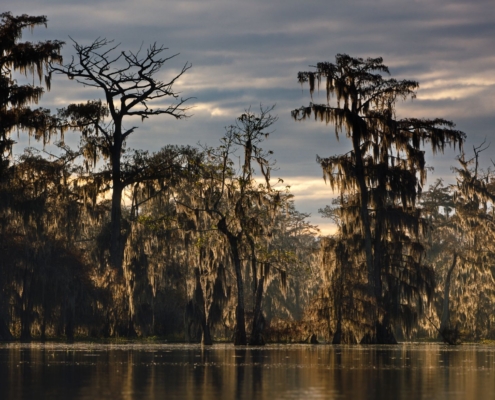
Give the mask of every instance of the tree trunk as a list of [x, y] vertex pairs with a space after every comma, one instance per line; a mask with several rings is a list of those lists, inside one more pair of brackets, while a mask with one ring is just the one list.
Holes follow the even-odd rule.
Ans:
[[366, 334], [361, 340], [360, 344], [398, 344], [393, 331], [388, 313], [383, 317], [382, 322], [376, 321], [374, 325], [374, 331]]
[[258, 281], [255, 299], [254, 315], [253, 319], [252, 330], [249, 345], [264, 345], [265, 343], [263, 336], [265, 321], [262, 310], [262, 302], [264, 286], [264, 275]]
[[136, 330], [134, 326], [134, 322], [131, 313], [129, 313], [128, 319], [128, 323], [126, 333], [125, 333], [127, 338], [134, 338], [138, 337]]
[[450, 316], [449, 304], [450, 296], [450, 290], [451, 276], [456, 265], [457, 258], [457, 254], [458, 253], [454, 252], [452, 263], [447, 273], [446, 278], [444, 285], [444, 294], [442, 314], [440, 328], [439, 327], [440, 333], [444, 331], [448, 328], [449, 324]]
[[204, 299], [204, 295], [201, 283], [200, 277], [200, 273], [199, 268], [196, 267], [194, 273], [195, 271], [195, 287], [194, 300], [195, 304], [196, 312], [200, 321], [202, 332], [202, 336], [201, 343], [204, 345], [212, 345], [212, 341], [209, 326], [207, 322], [206, 313], [206, 304]]
[[8, 318], [8, 312], [6, 306], [5, 308], [6, 301], [5, 303], [4, 298], [1, 289], [0, 290], [0, 342], [5, 341], [12, 341], [13, 337], [9, 329], [8, 324], [9, 319]]
[[390, 310], [386, 309], [383, 303], [382, 282], [381, 276], [382, 268], [384, 247], [381, 239], [383, 234], [383, 227], [381, 222], [383, 219], [383, 203], [380, 201], [377, 205], [377, 211], [375, 227], [374, 254], [374, 266], [373, 270], [374, 274], [374, 296], [378, 309], [384, 309], [385, 314], [381, 320], [377, 309], [374, 313], [375, 338], [372, 341], [377, 344], [397, 344], [397, 343], [392, 326], [392, 322], [390, 318]]
[[26, 268], [24, 272], [23, 283], [23, 292], [20, 303], [21, 303], [21, 311], [20, 315], [21, 323], [21, 331], [20, 338], [21, 342], [27, 342], [31, 341], [32, 307], [32, 296], [33, 286], [34, 286], [32, 281], [28, 284], [28, 280], [27, 276], [28, 272]]
[[236, 279], [237, 289], [236, 323], [234, 334], [234, 345], [247, 345], [247, 340], [245, 324], [245, 311], [244, 290], [244, 286], [242, 274], [242, 267], [239, 252], [239, 238], [231, 233], [228, 229], [225, 218], [224, 216], [217, 224], [217, 228], [226, 236], [229, 242], [231, 252], [234, 265]]
[[185, 338], [186, 342], [191, 343], [199, 343], [202, 339], [202, 329], [198, 326], [197, 321], [197, 317], [196, 306], [192, 298], [187, 304], [185, 310], [184, 318], [185, 330]]
[[46, 314], [44, 310], [40, 328], [40, 341], [45, 342], [46, 340]]
[[21, 342], [30, 342], [32, 337], [31, 336], [31, 312], [28, 305], [25, 310], [24, 307], [21, 311], [21, 331], [20, 338]]
[[339, 314], [337, 322], [336, 330], [333, 336], [332, 343], [332, 344], [336, 345], [337, 344], [341, 344], [342, 342], [342, 324], [341, 317]]
[[245, 326], [245, 309], [239, 303], [240, 303], [238, 300], [238, 305], [236, 307], [236, 325], [234, 333], [234, 346], [247, 345], [247, 340]]
[[237, 239], [234, 237], [235, 240], [231, 241], [231, 246], [234, 262], [236, 279], [237, 287], [237, 296], [236, 319], [236, 326], [234, 334], [234, 345], [246, 345], [247, 341], [245, 323], [245, 310], [244, 291], [244, 287], [242, 273], [242, 269], [241, 262], [237, 245], [238, 245]]
[[392, 326], [388, 313], [383, 317], [382, 322], [376, 322], [376, 344], [396, 344], [398, 343], [396, 339], [393, 331]]
[[450, 325], [450, 309], [449, 305], [450, 299], [450, 291], [451, 277], [454, 270], [456, 266], [457, 258], [457, 254], [458, 253], [454, 252], [452, 263], [447, 273], [446, 279], [444, 285], [444, 292], [443, 307], [440, 327], [439, 332], [444, 341], [452, 345], [460, 344], [459, 334], [457, 329], [452, 329]]
[[74, 342], [74, 326], [75, 300], [72, 296], [69, 300], [69, 304], [66, 305], [66, 309], [65, 326], [64, 331], [67, 341], [70, 343]]
[[49, 302], [46, 297], [46, 280], [43, 279], [42, 282], [42, 306], [40, 332], [40, 339], [42, 342], [46, 341], [46, 334], [47, 316], [51, 315], [50, 309]]
[[13, 339], [13, 337], [10, 331], [6, 322], [5, 323], [5, 319], [0, 316], [0, 342], [3, 341], [12, 341]]
[[120, 273], [122, 272], [123, 257], [123, 253], [121, 233], [122, 203], [122, 194], [124, 187], [121, 181], [121, 157], [122, 143], [120, 130], [116, 121], [116, 126], [114, 134], [114, 143], [112, 147], [112, 185], [111, 212], [111, 224], [110, 233], [111, 237], [110, 250], [110, 265]]
[[345, 283], [347, 280], [347, 252], [344, 246], [338, 246], [338, 260], [337, 265], [338, 269], [335, 271], [338, 275], [338, 284], [337, 282], [333, 289], [334, 295], [334, 300], [336, 312], [336, 319], [337, 321], [336, 330], [332, 339], [332, 344], [342, 344], [342, 331], [343, 309], [343, 300], [345, 288]]
[[[212, 341], [210, 329], [209, 325], [206, 323], [203, 326], [202, 342], [201, 340], [202, 345], [207, 345], [209, 346], [213, 344]], [[206, 322], [206, 318], [205, 321]]]
[[113, 187], [111, 204], [112, 204], [111, 212], [110, 239], [111, 240], [110, 247], [110, 260], [111, 266], [117, 270], [120, 274], [122, 272], [123, 256], [121, 234], [121, 219], [122, 211], [121, 213], [122, 190], [119, 183], [115, 182]]
[[[357, 133], [362, 129], [356, 121], [353, 126], [352, 140], [355, 157], [355, 166], [356, 179], [358, 183], [360, 195], [360, 210], [364, 240], [366, 261], [368, 278], [368, 295], [375, 296], [375, 288], [374, 269], [372, 247], [371, 225], [369, 215], [368, 204], [369, 202], [368, 189], [365, 178], [365, 168], [364, 166], [360, 140], [361, 136]], [[353, 104], [353, 110], [357, 106]]]

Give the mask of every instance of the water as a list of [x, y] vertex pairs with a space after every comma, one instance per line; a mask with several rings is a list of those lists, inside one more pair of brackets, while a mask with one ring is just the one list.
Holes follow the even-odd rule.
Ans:
[[0, 344], [0, 400], [27, 399], [204, 399], [266, 399], [270, 400], [283, 399], [436, 399], [495, 399], [495, 346], [465, 345], [453, 347], [435, 344], [406, 344], [394, 346], [271, 345], [263, 347], [235, 348], [231, 345], [217, 345], [205, 348], [195, 345], [147, 344], [73, 344]]

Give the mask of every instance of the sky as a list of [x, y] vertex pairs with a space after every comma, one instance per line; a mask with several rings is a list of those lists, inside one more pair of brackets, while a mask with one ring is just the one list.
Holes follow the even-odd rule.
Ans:
[[[278, 120], [263, 147], [274, 152], [277, 169], [272, 175], [283, 179], [295, 196], [296, 209], [311, 214], [310, 221], [319, 226], [324, 235], [333, 230], [330, 221], [320, 218], [317, 210], [330, 203], [334, 195], [324, 181], [315, 156], [325, 157], [345, 153], [349, 146], [345, 139], [336, 140], [333, 127], [314, 121], [297, 122], [291, 119], [290, 111], [311, 102], [307, 87], [301, 88], [297, 81], [297, 72], [311, 70], [310, 66], [322, 61], [334, 62], [336, 54], [345, 53], [355, 57], [382, 57], [394, 78], [416, 80], [420, 84], [416, 99], [403, 102], [397, 105], [398, 117], [441, 118], [452, 120], [467, 136], [465, 151], [468, 157], [473, 154], [473, 148], [485, 140], [492, 145], [482, 153], [482, 165], [487, 169], [495, 159], [495, 4], [494, 0], [304, 0], [180, 0], [133, 0], [10, 0], [10, 7], [1, 7], [13, 14], [44, 15], [48, 16], [48, 26], [25, 32], [22, 39], [32, 41], [54, 39], [65, 41], [63, 55], [66, 62], [75, 54], [71, 39], [83, 45], [90, 44], [97, 38], [106, 38], [120, 44], [119, 50], [136, 51], [155, 42], [168, 48], [164, 56], [178, 55], [165, 64], [160, 75], [164, 81], [176, 75], [187, 62], [192, 66], [173, 87], [184, 97], [190, 97], [190, 118], [178, 121], [170, 117], [162, 116], [148, 119], [128, 140], [128, 147], [155, 151], [168, 144], [203, 144], [217, 146], [227, 127], [250, 106], [253, 112], [261, 106], [274, 106]], [[58, 76], [52, 83], [52, 90], [43, 97], [40, 105], [54, 110], [72, 102], [100, 98], [101, 94]], [[427, 152], [427, 164], [435, 169], [429, 173], [427, 186], [439, 178], [453, 183], [452, 166], [456, 166], [458, 152], [449, 150], [439, 157]], [[18, 140], [17, 149], [33, 144], [22, 134]], [[77, 144], [77, 136], [68, 134], [67, 142]], [[323, 93], [315, 102], [325, 102]]]

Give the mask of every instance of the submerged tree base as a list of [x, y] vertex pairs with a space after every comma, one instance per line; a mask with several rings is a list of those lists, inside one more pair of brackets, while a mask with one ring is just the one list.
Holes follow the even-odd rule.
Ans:
[[456, 328], [450, 329], [452, 328], [447, 328], [440, 331], [439, 332], [439, 333], [441, 337], [444, 342], [450, 345], [458, 345], [462, 344], [462, 342], [460, 338], [460, 333], [458, 329]]
[[0, 320], [0, 342], [5, 341], [12, 341], [13, 339], [13, 337], [9, 330], [4, 322]]
[[375, 333], [368, 332], [361, 340], [360, 344], [398, 344], [394, 334], [390, 326], [377, 322], [375, 326]]

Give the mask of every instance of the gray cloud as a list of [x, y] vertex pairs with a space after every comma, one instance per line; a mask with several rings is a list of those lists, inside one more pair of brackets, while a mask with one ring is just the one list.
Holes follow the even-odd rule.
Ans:
[[[288, 180], [320, 179], [321, 173], [315, 161], [316, 154], [326, 156], [346, 151], [346, 139], [336, 142], [333, 128], [313, 121], [298, 123], [290, 119], [290, 110], [310, 103], [307, 88], [301, 89], [296, 80], [296, 73], [319, 61], [332, 61], [337, 52], [362, 57], [383, 56], [394, 77], [419, 80], [418, 99], [400, 104], [398, 109], [401, 116], [441, 117], [454, 120], [468, 135], [466, 151], [486, 137], [495, 139], [495, 78], [493, 74], [495, 39], [495, 3], [491, 0], [351, 0], [347, 1], [309, 0], [304, 2], [292, 0], [225, 0], [165, 2], [157, 0], [124, 1], [110, 0], [63, 1], [59, 0], [23, 0], [10, 7], [13, 14], [48, 15], [48, 29], [40, 28], [24, 35], [24, 40], [59, 39], [68, 41], [63, 53], [66, 60], [73, 54], [68, 36], [82, 43], [89, 43], [98, 37], [106, 37], [122, 44], [120, 48], [136, 50], [142, 44], [157, 42], [171, 48], [168, 54], [182, 53], [166, 67], [163, 77], [178, 70], [187, 60], [194, 66], [177, 85], [185, 97], [192, 96], [193, 116], [184, 122], [163, 118], [147, 121], [128, 143], [135, 147], [153, 149], [169, 143], [194, 145], [199, 141], [215, 146], [225, 129], [246, 107], [276, 104], [279, 120], [265, 147], [274, 150], [279, 168], [278, 175]], [[46, 95], [41, 105], [54, 108], [75, 99], [93, 98], [98, 95], [72, 82], [55, 80], [52, 92]], [[329, 202], [330, 193], [318, 190], [314, 196], [304, 195], [297, 204], [301, 210], [312, 213]], [[456, 164], [454, 151], [443, 156], [429, 158], [428, 164], [436, 166], [432, 177], [451, 176], [450, 166]], [[483, 160], [490, 163], [492, 148], [483, 153]], [[28, 144], [21, 134], [18, 147]]]

